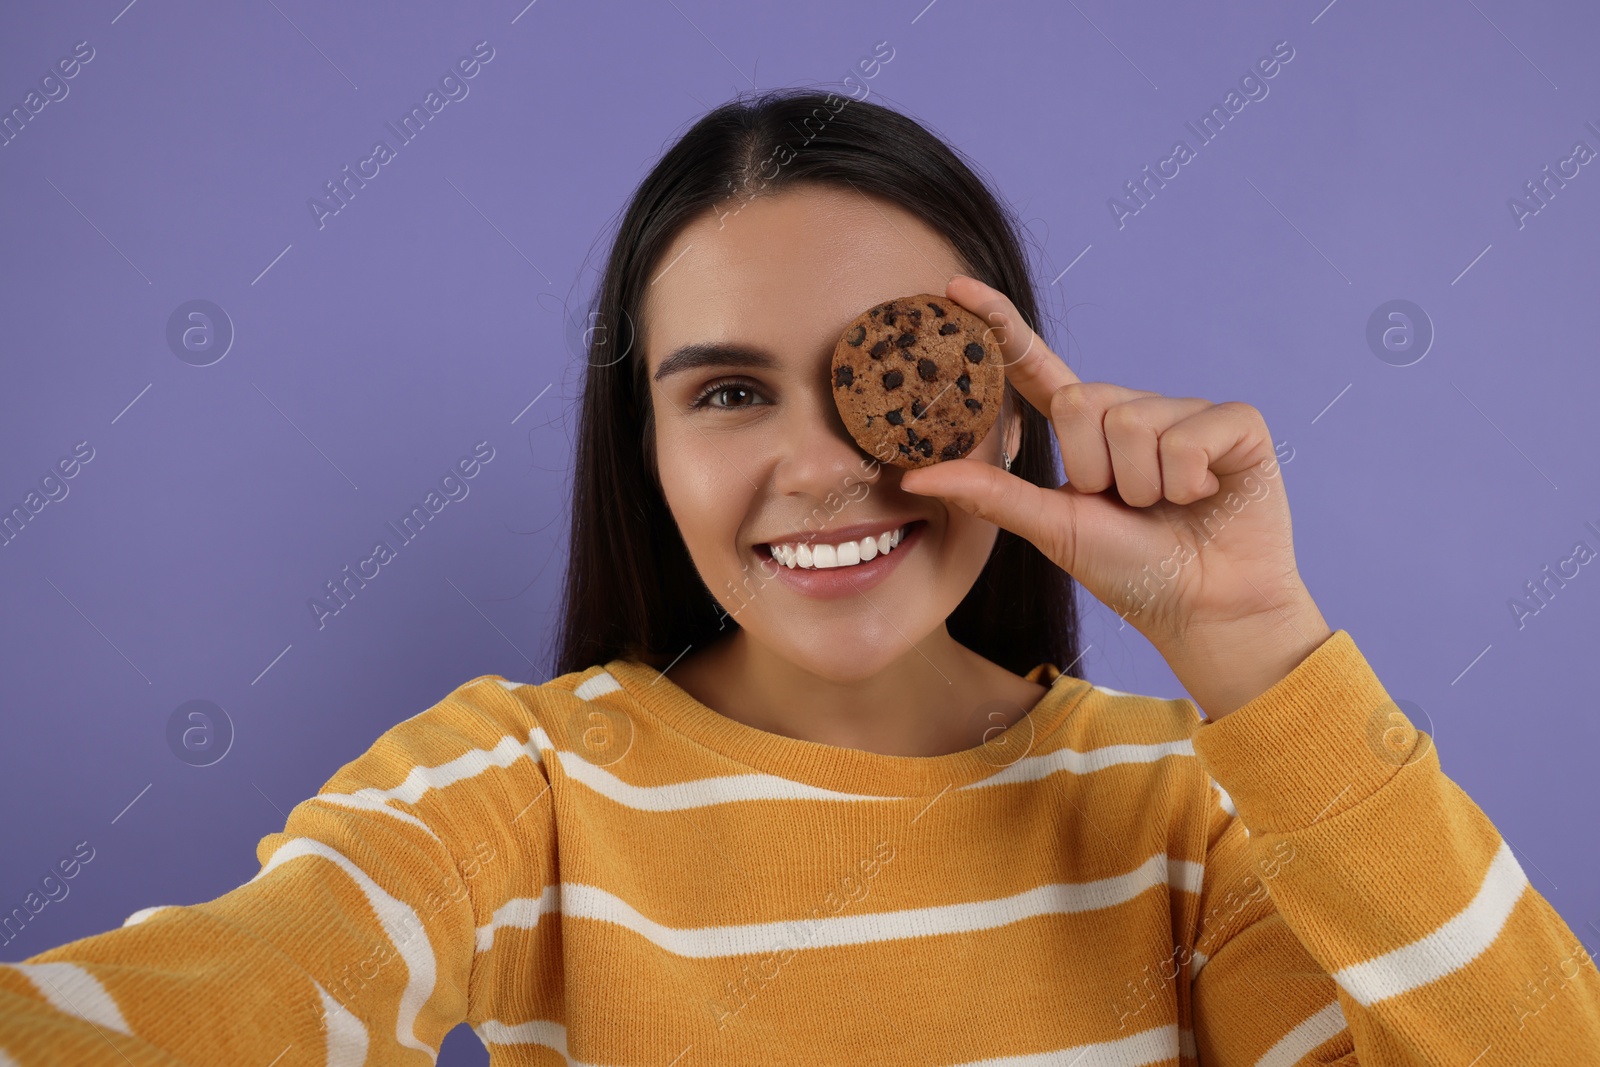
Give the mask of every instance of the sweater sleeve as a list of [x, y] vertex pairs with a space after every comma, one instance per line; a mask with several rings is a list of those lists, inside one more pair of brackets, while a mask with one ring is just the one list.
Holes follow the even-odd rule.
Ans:
[[1191, 976], [1197, 1046], [1202, 1064], [1460, 1065], [1600, 1063], [1600, 972], [1577, 937], [1529, 882], [1516, 857], [1482, 810], [1442, 772], [1431, 737], [1415, 729], [1386, 692], [1347, 631], [1338, 630], [1280, 682], [1228, 716], [1195, 727], [1194, 750], [1237, 812], [1214, 811]]
[[261, 838], [255, 852], [262, 867], [250, 881], [207, 902], [142, 909], [116, 929], [76, 940], [0, 968], [0, 1065], [266, 1065], [432, 1064], [445, 1034], [464, 1020], [484, 1034], [503, 1011], [537, 1014], [541, 998], [538, 923], [545, 887], [555, 884], [553, 804], [538, 742], [545, 736], [504, 681], [489, 675], [467, 683], [427, 710], [394, 726], [288, 815], [284, 830]]

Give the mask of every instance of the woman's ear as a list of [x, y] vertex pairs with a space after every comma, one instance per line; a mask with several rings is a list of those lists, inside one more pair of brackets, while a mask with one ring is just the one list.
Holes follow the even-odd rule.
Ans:
[[1015, 409], [1016, 402], [1012, 388], [1008, 387], [1005, 391], [1001, 415], [1004, 430], [1003, 445], [1005, 454], [1010, 457], [1014, 466], [1019, 455], [1022, 432], [1022, 422]]

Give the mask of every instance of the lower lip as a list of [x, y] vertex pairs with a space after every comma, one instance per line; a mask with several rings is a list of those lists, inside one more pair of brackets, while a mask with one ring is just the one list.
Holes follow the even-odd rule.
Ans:
[[817, 599], [833, 599], [847, 597], [869, 590], [886, 579], [898, 565], [904, 554], [920, 543], [926, 520], [918, 520], [909, 525], [899, 544], [886, 554], [881, 553], [870, 561], [850, 566], [820, 569], [789, 568], [771, 557], [764, 546], [755, 550], [759, 559], [777, 568], [777, 577], [795, 592]]

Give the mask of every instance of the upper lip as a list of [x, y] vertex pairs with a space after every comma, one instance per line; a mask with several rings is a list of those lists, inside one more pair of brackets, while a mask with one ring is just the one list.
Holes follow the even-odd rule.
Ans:
[[757, 543], [761, 545], [772, 545], [794, 543], [841, 543], [847, 541], [857, 541], [868, 536], [875, 536], [896, 530], [920, 520], [915, 517], [896, 520], [882, 520], [828, 528], [818, 531], [792, 532], [779, 535]]

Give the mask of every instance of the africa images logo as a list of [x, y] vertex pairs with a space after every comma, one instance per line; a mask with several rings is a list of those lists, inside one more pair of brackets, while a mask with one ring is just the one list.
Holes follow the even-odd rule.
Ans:
[[[462, 58], [438, 80], [438, 89], [429, 88], [421, 104], [416, 104], [395, 123], [385, 123], [401, 147], [407, 145], [418, 136], [431, 120], [442, 112], [449, 103], [464, 101], [471, 91], [467, 81], [476, 76], [496, 56], [493, 47], [485, 40], [474, 45], [471, 57]], [[343, 165], [341, 178], [325, 182], [326, 197], [313, 197], [306, 201], [319, 230], [324, 228], [328, 218], [338, 214], [371, 179], [375, 179], [381, 172], [381, 168], [397, 157], [397, 151], [385, 139], [374, 141], [370, 155], [358, 161], [353, 173], [349, 164]]]
[[1192, 120], [1184, 124], [1197, 140], [1194, 149], [1183, 139], [1175, 141], [1169, 155], [1157, 161], [1154, 170], [1147, 163], [1142, 170], [1142, 176], [1126, 182], [1124, 189], [1127, 198], [1108, 197], [1107, 206], [1119, 230], [1125, 229], [1127, 219], [1140, 213], [1154, 199], [1156, 192], [1181, 173], [1181, 168], [1197, 158], [1196, 148], [1210, 144], [1249, 103], [1263, 101], [1270, 93], [1269, 82], [1295, 57], [1295, 50], [1286, 39], [1274, 44], [1271, 55], [1262, 57], [1238, 79], [1238, 89], [1228, 89], [1221, 102], [1200, 117], [1198, 127]]

